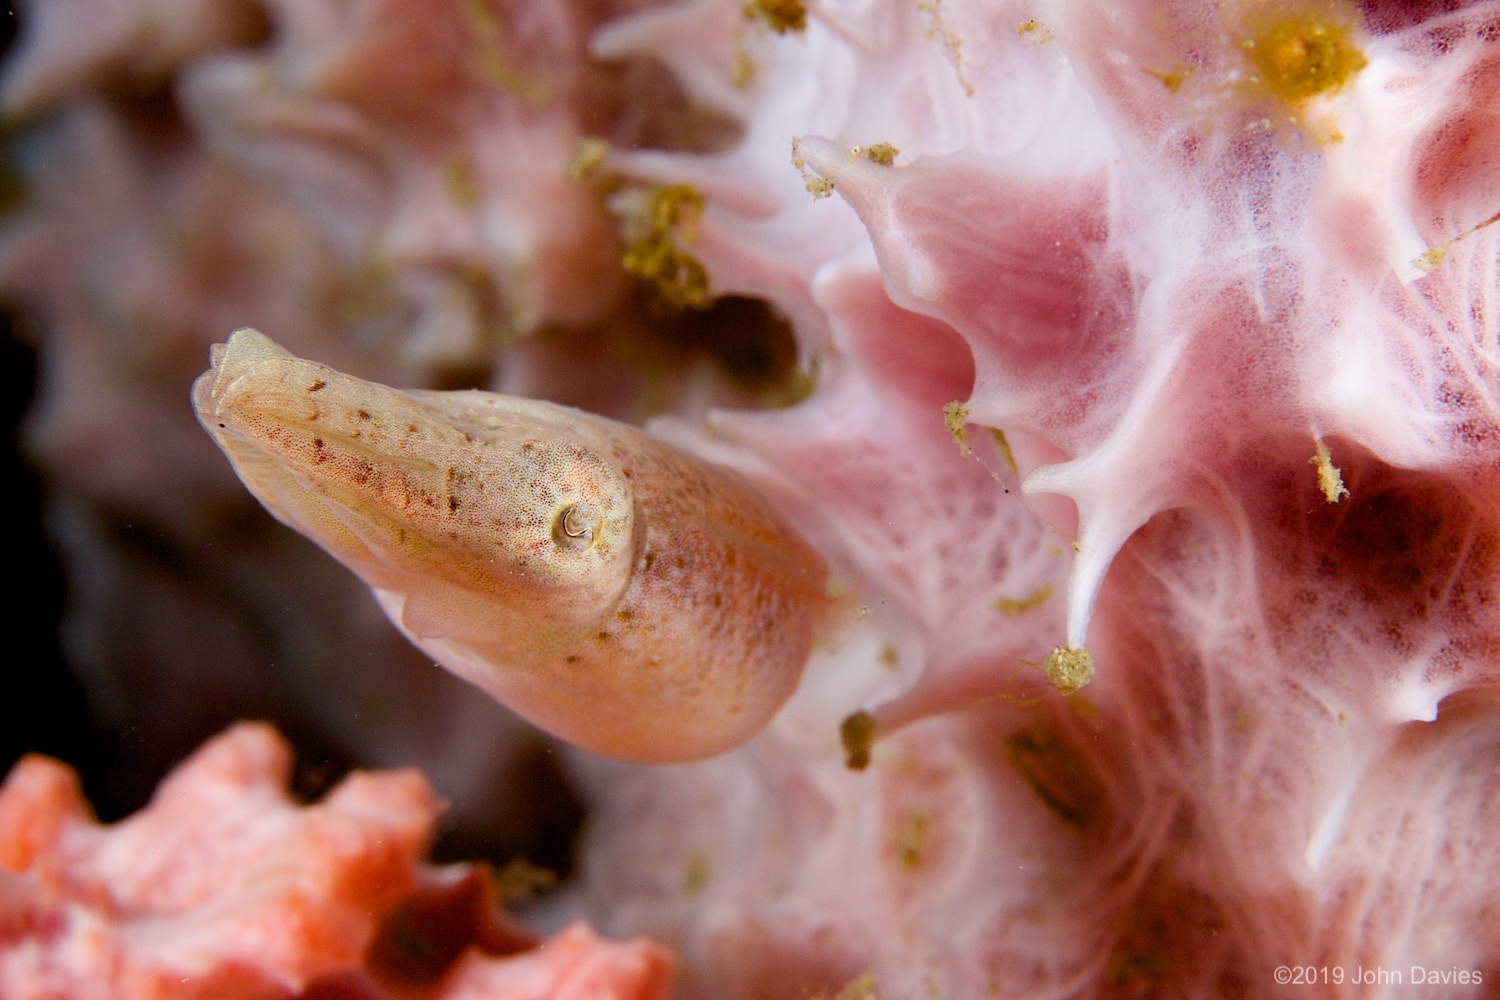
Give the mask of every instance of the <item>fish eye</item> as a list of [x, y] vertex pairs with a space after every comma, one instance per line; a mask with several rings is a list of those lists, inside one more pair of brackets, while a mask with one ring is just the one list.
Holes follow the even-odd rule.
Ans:
[[598, 528], [598, 514], [591, 508], [577, 504], [570, 504], [561, 508], [553, 515], [552, 536], [555, 543], [561, 547], [577, 551], [588, 548], [592, 544]]

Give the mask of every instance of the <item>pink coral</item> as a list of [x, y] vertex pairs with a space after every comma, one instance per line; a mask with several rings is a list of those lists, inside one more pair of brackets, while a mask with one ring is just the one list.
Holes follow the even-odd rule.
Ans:
[[[613, 945], [578, 924], [531, 951], [533, 939], [492, 912], [492, 895], [464, 869], [432, 869], [420, 863], [441, 806], [425, 779], [412, 770], [351, 775], [320, 804], [298, 807], [284, 792], [291, 762], [287, 746], [265, 725], [241, 724], [206, 745], [164, 781], [150, 807], [112, 827], [94, 823], [71, 771], [47, 757], [22, 760], [0, 790], [0, 996], [18, 1000], [324, 997], [337, 988], [374, 1000], [389, 996], [468, 1000], [545, 997], [557, 1000], [641, 1000], [664, 996], [673, 965], [668, 955], [645, 941]], [[445, 955], [453, 968], [432, 967], [432, 955]]]
[[[851, 60], [808, 127], [842, 139], [800, 138], [793, 151], [815, 194], [830, 190], [856, 212], [866, 244], [831, 201], [796, 211], [824, 228], [797, 248], [806, 283], [790, 294], [770, 268], [751, 289], [795, 315], [813, 298], [834, 346], [812, 400], [782, 414], [716, 414], [708, 453], [737, 465], [792, 508], [873, 605], [871, 636], [812, 666], [800, 701], [744, 760], [597, 789], [619, 829], [657, 832], [596, 841], [589, 879], [615, 928], [658, 928], [685, 948], [705, 994], [793, 995], [869, 968], [894, 995], [1274, 994], [1276, 966], [1337, 970], [1336, 992], [1376, 996], [1388, 982], [1354, 982], [1357, 969], [1411, 981], [1439, 969], [1458, 993], [1495, 977], [1493, 886], [1497, 805], [1490, 692], [1497, 678], [1493, 287], [1497, 244], [1474, 150], [1489, 133], [1475, 106], [1496, 21], [1492, 4], [1390, 27], [1332, 7], [1239, 12], [1182, 5], [1055, 5], [988, 15], [1022, 30], [996, 38], [965, 5], [932, 5], [878, 29], [818, 8], [804, 38], [775, 44], [773, 60], [835, 47]], [[1348, 49], [1351, 71], [1313, 98], [1286, 99], [1243, 55], [1282, 29], [1277, 17]], [[728, 197], [705, 214], [702, 250], [710, 274], [737, 274], [771, 212], [742, 213]], [[1087, 647], [1100, 673], [1073, 706], [1028, 703], [1050, 646]], [[833, 739], [838, 718], [869, 706], [887, 734], [866, 778], [840, 774]], [[704, 164], [684, 157], [621, 156], [624, 169], [698, 179]], [[662, 871], [709, 872], [687, 893], [651, 869], [622, 871], [621, 857], [653, 849]], [[785, 114], [801, 96], [780, 73], [753, 114]], [[669, 840], [656, 825], [701, 801], [702, 828]], [[879, 138], [902, 148], [895, 166], [849, 149]], [[971, 443], [943, 439], [942, 400], [958, 427]], [[789, 217], [798, 191], [773, 180]]]

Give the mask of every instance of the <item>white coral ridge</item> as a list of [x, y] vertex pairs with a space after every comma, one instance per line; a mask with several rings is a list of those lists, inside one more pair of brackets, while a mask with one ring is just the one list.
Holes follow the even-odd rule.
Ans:
[[[628, 397], [613, 354], [541, 338], [499, 345], [558, 324], [617, 332], [647, 325], [620, 296], [619, 242], [657, 191], [685, 184], [703, 211], [653, 247], [715, 295], [761, 298], [789, 323], [812, 394], [782, 410], [717, 409], [711, 381], [659, 379], [669, 411], [651, 430], [741, 472], [830, 560], [854, 610], [812, 657], [797, 695], [743, 748], [697, 764], [648, 769], [574, 758], [592, 815], [571, 902], [610, 934], [653, 934], [683, 955], [682, 997], [1276, 996], [1280, 966], [1339, 996], [1480, 995], [1500, 976], [1500, 580], [1500, 277], [1499, 2], [1086, 0], [700, 0], [614, 4], [273, 0], [258, 48], [145, 43], [121, 32], [109, 59], [69, 50], [61, 24], [22, 39], [6, 107], [38, 108], [172, 54], [186, 161], [212, 153], [324, 240], [345, 284], [357, 261], [412, 323], [314, 324], [297, 353], [322, 359], [381, 343], [408, 373], [494, 362], [501, 388], [606, 410]], [[0, 254], [6, 285], [35, 295], [74, 270], [108, 289], [92, 244], [67, 256]], [[597, 132], [610, 141], [582, 182], [559, 182], [576, 139]], [[873, 727], [873, 746], [840, 746], [844, 719]], [[47, 297], [87, 317], [97, 298]], [[169, 0], [133, 0], [150, 25]], [[865, 771], [845, 767], [846, 750], [871, 752]]]

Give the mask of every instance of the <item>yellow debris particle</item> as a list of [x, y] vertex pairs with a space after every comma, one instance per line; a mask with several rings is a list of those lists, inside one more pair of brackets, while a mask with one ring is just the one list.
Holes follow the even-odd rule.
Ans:
[[915, 811], [897, 833], [895, 841], [895, 853], [899, 864], [908, 871], [913, 871], [921, 867], [923, 860], [923, 852], [931, 826], [931, 815], [922, 811]]
[[1054, 589], [1049, 582], [1040, 586], [1026, 596], [1019, 598], [1000, 597], [995, 601], [993, 606], [996, 611], [1008, 615], [1017, 615], [1041, 606], [1049, 599]]
[[880, 661], [882, 665], [888, 668], [895, 668], [898, 664], [898, 654], [896, 648], [893, 644], [887, 642], [882, 644], [879, 656]]
[[801, 173], [804, 180], [806, 190], [817, 200], [828, 197], [834, 190], [833, 182], [811, 171], [800, 154], [800, 144], [798, 138], [793, 138], [791, 146], [791, 163]]
[[649, 217], [654, 230], [660, 232], [676, 232], [690, 242], [696, 237], [696, 226], [704, 207], [703, 197], [689, 185], [673, 185], [656, 190], [649, 203]]
[[991, 427], [987, 429], [995, 445], [1007, 467], [1012, 475], [1019, 475], [1019, 470], [1013, 452], [1003, 431], [997, 428]]
[[1434, 246], [1412, 261], [1413, 266], [1424, 273], [1430, 272], [1440, 265], [1456, 244], [1472, 236], [1476, 233], [1500, 221], [1500, 212], [1495, 214], [1450, 240]]
[[479, 186], [472, 163], [465, 158], [455, 157], [447, 162], [443, 168], [442, 179], [447, 194], [461, 207], [467, 210], [472, 210], [478, 207], [481, 197]]
[[1294, 103], [1341, 88], [1369, 63], [1353, 41], [1351, 28], [1320, 16], [1305, 16], [1273, 21], [1241, 45], [1255, 73], [1254, 79], [1284, 101]]
[[503, 91], [513, 94], [534, 107], [544, 107], [551, 99], [551, 89], [544, 81], [518, 68], [507, 52], [504, 43], [505, 30], [501, 20], [486, 0], [463, 0], [463, 9], [476, 44], [473, 72], [478, 79]]
[[558, 874], [551, 870], [534, 864], [524, 858], [516, 857], [496, 871], [493, 878], [498, 893], [507, 903], [519, 903], [526, 902], [555, 887], [559, 880]]
[[565, 168], [565, 178], [571, 181], [587, 181], [596, 178], [612, 150], [611, 143], [596, 137], [583, 137], [577, 144], [574, 155]]
[[818, 359], [813, 358], [809, 369], [796, 368], [782, 381], [772, 386], [762, 393], [760, 399], [761, 404], [770, 409], [786, 408], [807, 399], [816, 386]]
[[851, 770], [861, 771], [867, 768], [870, 762], [876, 727], [875, 718], [869, 713], [861, 709], [844, 719], [840, 726], [840, 741], [846, 756], [846, 766]]
[[[877, 981], [873, 972], [866, 971], [849, 980], [831, 1000], [881, 1000], [876, 992]], [[820, 993], [811, 1000], [830, 1000], [828, 995]]]
[[703, 309], [712, 301], [706, 270], [682, 247], [695, 241], [697, 224], [704, 207], [702, 196], [689, 185], [673, 185], [655, 190], [645, 199], [636, 214], [626, 221], [626, 243], [621, 262], [625, 271], [648, 285], [662, 304], [674, 309]]
[[731, 59], [729, 70], [729, 78], [732, 86], [740, 90], [746, 90], [754, 80], [758, 71], [757, 64], [742, 43], [737, 43]]
[[1192, 67], [1183, 67], [1174, 69], [1170, 71], [1161, 71], [1143, 67], [1144, 72], [1160, 81], [1168, 91], [1175, 94], [1179, 91], [1187, 79], [1192, 73]]
[[1412, 265], [1421, 272], [1426, 273], [1435, 270], [1447, 256], [1452, 246], [1451, 242], [1437, 245], [1427, 250], [1412, 261]]
[[808, 173], [804, 175], [805, 187], [816, 201], [827, 197], [834, 191], [834, 183], [826, 178]]
[[962, 456], [967, 457], [973, 455], [966, 426], [970, 412], [960, 401], [956, 400], [945, 405], [943, 412], [945, 427], [959, 447]]
[[891, 144], [882, 142], [864, 146], [856, 146], [851, 149], [849, 156], [851, 160], [862, 157], [873, 163], [884, 166], [891, 166], [900, 151]]
[[1351, 495], [1343, 483], [1340, 470], [1332, 464], [1330, 450], [1321, 438], [1316, 440], [1316, 455], [1308, 461], [1317, 467], [1319, 487], [1328, 503], [1338, 503], [1342, 498]]
[[696, 895], [706, 889], [710, 881], [710, 869], [708, 859], [703, 854], [699, 853], [689, 857], [684, 867], [681, 884], [682, 892], [686, 895]]
[[918, 0], [918, 9], [925, 13], [928, 19], [927, 33], [928, 38], [938, 43], [967, 96], [973, 97], [976, 92], [965, 71], [962, 53], [962, 39], [947, 27], [943, 17], [942, 0]]
[[1043, 669], [1050, 683], [1065, 695], [1072, 695], [1090, 682], [1094, 676], [1095, 667], [1092, 655], [1084, 648], [1055, 647], [1045, 661]]
[[1052, 31], [1042, 23], [1034, 19], [1030, 19], [1020, 23], [1017, 27], [1017, 34], [1031, 42], [1038, 45], [1053, 41], [1055, 37]]
[[801, 33], [806, 29], [807, 19], [807, 11], [803, 0], [747, 0], [743, 8], [745, 18], [749, 21], [758, 21], [765, 24], [778, 34], [784, 34], [789, 31]]

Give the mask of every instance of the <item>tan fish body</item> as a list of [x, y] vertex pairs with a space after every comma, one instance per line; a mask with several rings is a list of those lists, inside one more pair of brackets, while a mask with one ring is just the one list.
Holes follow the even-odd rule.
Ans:
[[212, 366], [192, 387], [196, 412], [250, 490], [276, 517], [314, 540], [373, 587], [386, 613], [421, 649], [541, 727], [584, 748], [630, 761], [667, 762], [702, 758], [736, 746], [758, 732], [795, 689], [826, 608], [826, 564], [738, 478], [620, 423], [566, 407], [483, 392], [405, 392], [358, 379], [293, 356], [257, 331], [244, 329], [213, 349]]

